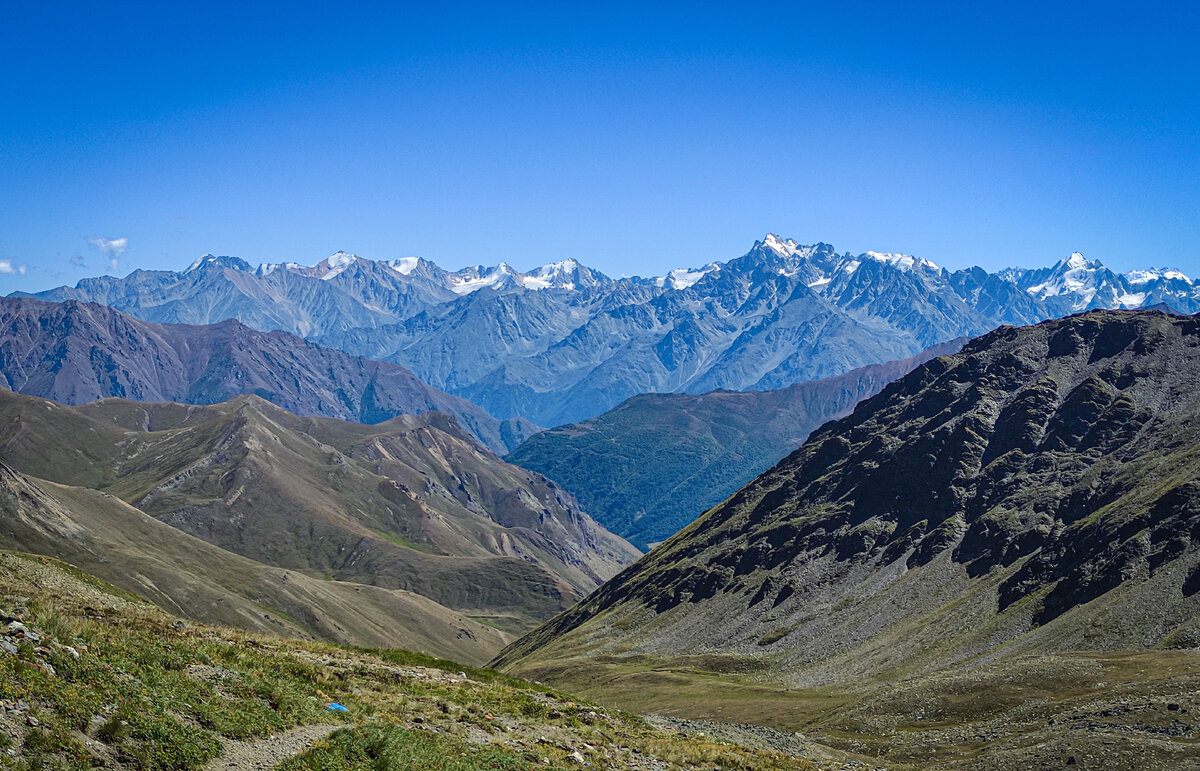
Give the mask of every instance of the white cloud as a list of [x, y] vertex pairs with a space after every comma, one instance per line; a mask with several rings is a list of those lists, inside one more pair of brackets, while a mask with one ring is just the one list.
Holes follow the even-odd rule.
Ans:
[[70, 264], [76, 267], [85, 268], [87, 267], [85, 260], [81, 254], [75, 254], [70, 257]]
[[0, 274], [6, 274], [25, 275], [27, 271], [27, 267], [25, 264], [15, 265], [10, 260], [4, 259], [0, 259]]
[[87, 239], [90, 244], [112, 258], [118, 257], [126, 251], [128, 244], [128, 239], [124, 237], [115, 239], [108, 239], [100, 237], [96, 237]]
[[118, 270], [119, 258], [114, 256], [109, 259], [109, 271], [115, 272]]

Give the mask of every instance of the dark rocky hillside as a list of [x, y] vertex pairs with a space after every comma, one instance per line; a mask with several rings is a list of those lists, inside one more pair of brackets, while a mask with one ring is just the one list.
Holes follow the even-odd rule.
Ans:
[[251, 393], [296, 413], [375, 424], [395, 416], [437, 410], [454, 416], [464, 427], [493, 450], [504, 453], [535, 429], [509, 420], [504, 425], [476, 405], [426, 385], [403, 367], [350, 355], [313, 344], [284, 332], [260, 333], [232, 319], [209, 325], [151, 324], [98, 304], [76, 302], [48, 303], [30, 299], [0, 298], [0, 384], [14, 391], [74, 405], [110, 396], [140, 401], [212, 404]]
[[537, 433], [505, 458], [511, 463], [541, 472], [566, 488], [601, 524], [643, 548], [666, 539], [799, 446], [810, 433], [826, 421], [847, 414], [855, 404], [931, 358], [957, 351], [965, 341], [961, 339], [933, 347], [912, 358], [858, 368], [842, 375], [770, 391], [716, 391], [703, 394], [643, 394], [630, 399], [601, 416]]
[[958, 355], [932, 360], [860, 405], [850, 417], [827, 424], [791, 455], [568, 612], [511, 646], [499, 661], [519, 669], [561, 659], [587, 640], [589, 654], [735, 654], [756, 660], [772, 677], [794, 684], [844, 683], [883, 673], [894, 679], [973, 660], [1062, 651], [1199, 646], [1200, 638], [1200, 319], [1149, 312], [1095, 312], [1023, 328], [1003, 328], [973, 341]]

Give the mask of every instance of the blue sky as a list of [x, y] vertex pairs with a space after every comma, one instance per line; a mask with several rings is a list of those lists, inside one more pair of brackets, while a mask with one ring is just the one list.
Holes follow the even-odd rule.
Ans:
[[205, 3], [24, 3], [5, 9], [0, 43], [0, 292], [41, 289], [105, 272], [184, 267], [204, 252], [313, 263], [341, 248], [374, 259], [421, 255], [449, 268], [504, 260], [520, 269], [571, 256], [613, 275], [646, 274], [738, 256], [767, 231], [856, 252], [871, 249], [914, 253], [950, 267], [1048, 264], [1076, 249], [1117, 269], [1169, 265], [1200, 275], [1197, 227], [1200, 209], [1200, 13], [1193, 4], [835, 4], [615, 4], [580, 9], [583, 4], [291, 6], [287, 11]]

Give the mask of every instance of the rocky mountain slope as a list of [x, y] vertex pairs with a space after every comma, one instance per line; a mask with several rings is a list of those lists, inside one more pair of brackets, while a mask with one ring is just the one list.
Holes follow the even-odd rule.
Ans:
[[509, 639], [507, 635], [416, 594], [355, 583], [324, 580], [299, 572], [270, 567], [231, 553], [157, 521], [111, 495], [83, 488], [64, 486], [22, 475], [0, 462], [0, 528], [6, 546], [28, 552], [53, 555], [189, 619], [229, 625], [264, 633], [370, 646], [402, 647], [456, 657], [475, 664], [484, 661]]
[[842, 375], [770, 391], [716, 391], [703, 394], [643, 394], [630, 399], [599, 417], [537, 433], [505, 458], [512, 463], [544, 474], [566, 488], [602, 525], [643, 548], [666, 539], [798, 447], [811, 432], [826, 421], [846, 414], [859, 402], [931, 358], [956, 352], [966, 340], [959, 339], [924, 351], [916, 357], [859, 368]]
[[501, 453], [535, 429], [519, 421], [500, 422], [473, 404], [426, 385], [402, 367], [352, 356], [313, 344], [283, 332], [261, 333], [233, 320], [210, 325], [149, 324], [104, 306], [81, 302], [48, 303], [26, 299], [0, 298], [0, 383], [11, 390], [74, 405], [111, 396], [143, 401], [173, 401], [207, 405], [252, 393], [293, 412], [374, 424], [401, 414], [420, 414], [434, 409], [451, 415], [485, 444]]
[[1024, 328], [1003, 328], [969, 343], [959, 355], [932, 360], [857, 407], [851, 416], [827, 424], [794, 453], [572, 609], [510, 647], [501, 661], [547, 660], [586, 639], [591, 656], [606, 652], [667, 654], [736, 653], [760, 659], [782, 681], [811, 684], [838, 683], [884, 672], [899, 677], [974, 659], [1057, 651], [1196, 646], [1200, 641], [1200, 463], [1196, 441], [1200, 417], [1200, 319], [1145, 312], [1096, 312]]
[[1140, 308], [1164, 302], [1183, 312], [1200, 311], [1200, 287], [1176, 270], [1145, 270], [1119, 275], [1077, 253], [1049, 268], [989, 273], [979, 268], [949, 271], [923, 259], [888, 253], [841, 254], [828, 244], [806, 246], [768, 234], [742, 257], [648, 278], [610, 278], [571, 259], [522, 274], [506, 265], [449, 272], [418, 258], [376, 262], [340, 252], [312, 268], [291, 263], [253, 267], [238, 258], [206, 256], [184, 272], [138, 271], [124, 278], [99, 277], [38, 294], [46, 300], [85, 300], [106, 304], [152, 322], [206, 324], [233, 318], [259, 330], [284, 330], [351, 353], [405, 365], [430, 384], [471, 400], [501, 418], [523, 417], [546, 427], [596, 416], [638, 393], [652, 392], [702, 393], [716, 389], [767, 390], [839, 374], [861, 366], [909, 357], [939, 342], [985, 333], [1001, 324], [1024, 324], [1093, 308]]
[[0, 391], [0, 459], [22, 472], [58, 483], [101, 489], [154, 518], [226, 550], [261, 563], [326, 578], [412, 592], [505, 629], [517, 630], [566, 608], [639, 554], [632, 546], [592, 522], [570, 497], [539, 475], [510, 465], [478, 446], [452, 419], [438, 412], [399, 417], [373, 426], [294, 415], [253, 396], [205, 407], [106, 400], [76, 407]]

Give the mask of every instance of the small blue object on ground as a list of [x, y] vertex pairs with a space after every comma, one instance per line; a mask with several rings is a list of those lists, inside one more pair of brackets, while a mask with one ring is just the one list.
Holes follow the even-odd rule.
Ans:
[[328, 705], [327, 709], [334, 711], [346, 712], [349, 710], [345, 706], [337, 702], [333, 702]]

